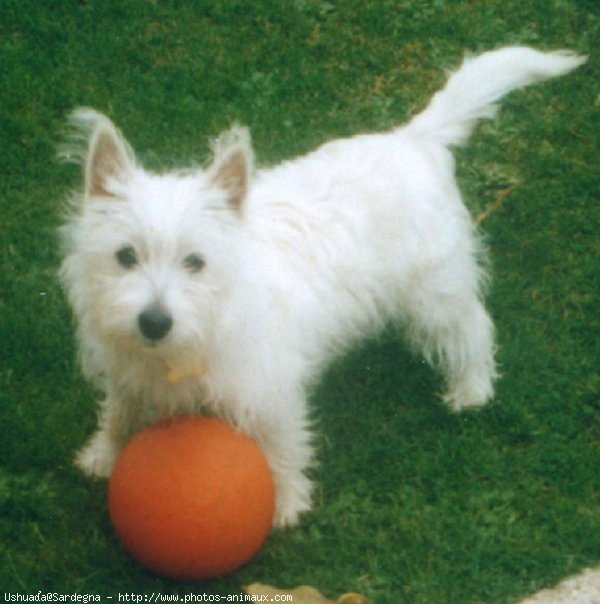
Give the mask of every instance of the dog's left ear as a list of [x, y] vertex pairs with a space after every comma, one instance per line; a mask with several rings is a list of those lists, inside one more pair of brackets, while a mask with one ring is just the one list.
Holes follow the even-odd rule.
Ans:
[[244, 200], [248, 192], [253, 171], [253, 155], [249, 130], [245, 127], [236, 126], [221, 135], [213, 145], [214, 160], [208, 171], [210, 182], [226, 192], [230, 206], [237, 211], [241, 211]]

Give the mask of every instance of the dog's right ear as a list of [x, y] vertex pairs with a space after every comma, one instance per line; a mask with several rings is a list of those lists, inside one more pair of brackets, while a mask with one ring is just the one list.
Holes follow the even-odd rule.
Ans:
[[93, 197], [118, 198], [118, 184], [127, 182], [135, 166], [135, 160], [132, 152], [128, 144], [114, 125], [107, 117], [90, 108], [79, 108], [71, 114], [69, 121], [73, 128], [72, 144], [62, 151], [61, 155], [69, 160], [75, 159], [84, 165], [85, 195], [86, 200]]

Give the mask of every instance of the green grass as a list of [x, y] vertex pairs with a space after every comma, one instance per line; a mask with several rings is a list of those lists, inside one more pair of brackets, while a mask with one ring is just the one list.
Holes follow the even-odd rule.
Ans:
[[[356, 590], [383, 604], [507, 603], [600, 560], [600, 336], [599, 69], [600, 10], [595, 0], [465, 1], [320, 0], [199, 2], [111, 0], [63, 1], [0, 0], [0, 566], [0, 591], [76, 593], [238, 593], [241, 585], [255, 581], [278, 585], [315, 584], [327, 595]], [[510, 43], [524, 43], [546, 48], [568, 47], [592, 55], [588, 64], [571, 76], [511, 95], [497, 120], [480, 127], [470, 146], [458, 153], [458, 174], [469, 207], [478, 214], [504, 189], [513, 189], [484, 225], [492, 252], [494, 280], [488, 303], [497, 323], [502, 371], [495, 402], [479, 414], [449, 414], [434, 396], [440, 385], [436, 376], [407, 350], [394, 330], [336, 363], [313, 396], [320, 443], [316, 506], [298, 528], [273, 534], [253, 562], [227, 578], [204, 583], [182, 584], [155, 577], [131, 561], [118, 544], [107, 519], [104, 484], [87, 481], [72, 468], [71, 457], [94, 427], [96, 394], [83, 381], [76, 367], [71, 318], [55, 275], [59, 260], [55, 233], [65, 195], [77, 183], [78, 171], [54, 160], [66, 113], [76, 105], [92, 105], [115, 119], [148, 166], [157, 168], [202, 161], [210, 138], [236, 120], [251, 126], [260, 163], [274, 162], [305, 151], [328, 138], [390, 127], [422, 107], [466, 49], [476, 51]]]

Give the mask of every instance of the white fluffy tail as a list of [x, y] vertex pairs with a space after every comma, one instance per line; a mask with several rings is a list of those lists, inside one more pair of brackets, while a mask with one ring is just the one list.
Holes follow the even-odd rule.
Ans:
[[409, 129], [434, 138], [445, 146], [458, 145], [466, 142], [477, 120], [494, 117], [497, 107], [494, 103], [511, 91], [535, 82], [565, 74], [584, 63], [588, 58], [569, 51], [542, 52], [526, 47], [508, 47], [485, 53], [475, 57], [467, 57], [457, 71], [451, 75], [445, 87], [435, 94], [427, 108], [415, 117], [408, 125]]

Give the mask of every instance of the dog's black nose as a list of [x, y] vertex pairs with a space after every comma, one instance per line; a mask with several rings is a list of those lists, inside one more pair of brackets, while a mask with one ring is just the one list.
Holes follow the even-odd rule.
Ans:
[[153, 306], [142, 312], [138, 317], [138, 321], [139, 327], [142, 333], [148, 340], [155, 341], [159, 340], [165, 336], [171, 329], [173, 322], [171, 316], [162, 309], [158, 307]]

